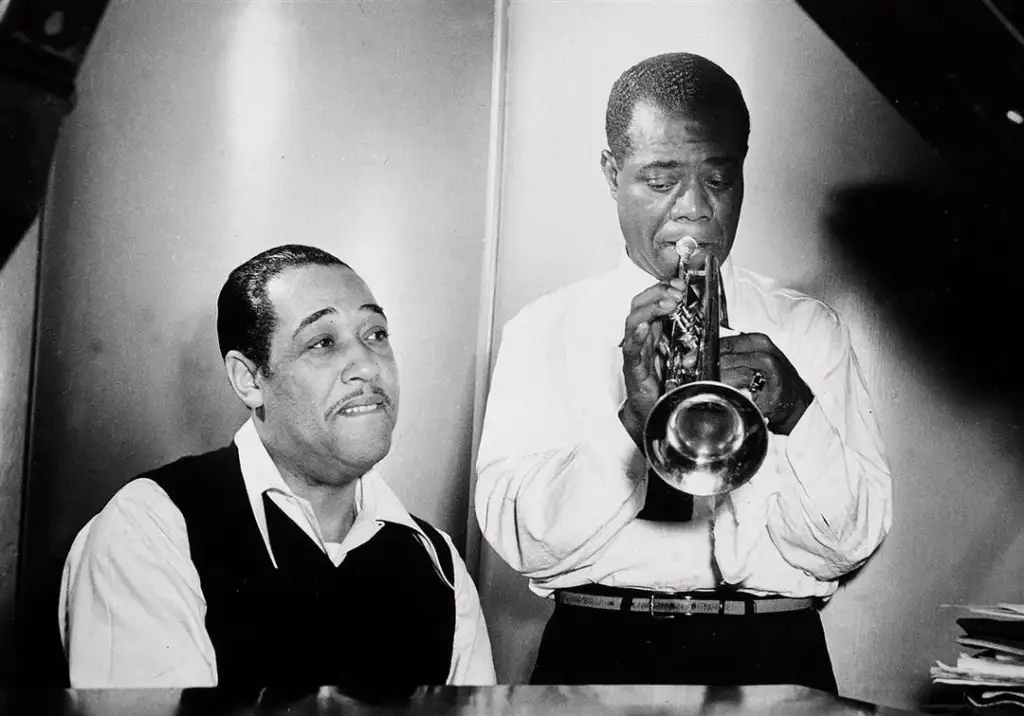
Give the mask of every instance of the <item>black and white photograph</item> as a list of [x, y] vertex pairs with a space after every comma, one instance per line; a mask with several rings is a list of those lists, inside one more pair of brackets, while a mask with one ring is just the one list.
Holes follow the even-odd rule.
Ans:
[[1024, 239], [1024, 3], [1012, 0], [131, 0], [0, 0], [0, 713], [72, 716], [234, 714], [915, 714], [1024, 715], [1024, 370], [1018, 346]]

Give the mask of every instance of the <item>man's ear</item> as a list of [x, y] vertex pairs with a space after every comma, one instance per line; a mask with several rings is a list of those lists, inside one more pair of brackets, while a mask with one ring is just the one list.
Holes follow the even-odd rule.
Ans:
[[237, 350], [231, 350], [226, 354], [224, 361], [228, 379], [235, 393], [248, 408], [254, 410], [263, 406], [263, 399], [257, 369], [254, 363]]
[[601, 168], [610, 190], [611, 196], [616, 200], [619, 187], [618, 182], [619, 167], [615, 158], [611, 151], [606, 149], [601, 152]]

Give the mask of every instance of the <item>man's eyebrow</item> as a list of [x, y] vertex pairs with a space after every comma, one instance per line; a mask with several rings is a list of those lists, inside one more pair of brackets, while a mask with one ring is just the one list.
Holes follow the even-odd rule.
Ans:
[[303, 329], [325, 315], [336, 313], [336, 310], [332, 307], [327, 307], [314, 312], [303, 319], [293, 334], [293, 338]]
[[641, 171], [653, 169], [674, 169], [683, 166], [681, 162], [673, 160], [656, 160], [645, 164], [641, 167]]
[[[302, 320], [296, 329], [293, 334], [293, 338], [303, 329], [326, 315], [338, 313], [334, 307], [326, 307], [310, 314]], [[382, 307], [375, 303], [364, 303], [359, 308], [360, 311], [370, 311], [378, 314], [386, 320], [386, 316]]]
[[[645, 164], [641, 167], [640, 171], [644, 171], [656, 169], [676, 169], [685, 165], [684, 163], [676, 160], [656, 160]], [[741, 160], [738, 156], [724, 155], [722, 156], [716, 156], [705, 158], [702, 162], [716, 166], [725, 166], [739, 164]]]
[[378, 314], [386, 320], [387, 318], [383, 309], [381, 306], [375, 303], [365, 303], [360, 306], [360, 310], [364, 310], [373, 312]]

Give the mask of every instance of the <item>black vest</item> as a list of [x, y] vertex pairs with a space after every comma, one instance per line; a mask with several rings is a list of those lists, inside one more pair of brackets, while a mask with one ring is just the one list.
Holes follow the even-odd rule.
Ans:
[[[451, 661], [455, 622], [454, 592], [438, 575], [431, 558], [411, 528], [388, 522], [369, 541], [350, 552], [338, 567], [265, 495], [268, 534], [278, 568], [274, 568], [250, 506], [234, 445], [210, 453], [184, 458], [144, 475], [161, 486], [185, 517], [191, 554], [207, 604], [206, 627], [215, 650], [219, 685], [240, 687], [393, 684], [445, 684]], [[446, 575], [453, 581], [451, 554], [440, 533], [421, 520], [414, 518], [433, 543]]]

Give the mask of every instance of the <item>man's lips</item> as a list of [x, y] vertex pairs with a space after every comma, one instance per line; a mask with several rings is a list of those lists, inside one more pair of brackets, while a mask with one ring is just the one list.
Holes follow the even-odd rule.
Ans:
[[328, 412], [328, 417], [335, 415], [350, 417], [370, 414], [383, 410], [391, 405], [391, 401], [385, 394], [377, 392], [366, 394], [360, 393], [355, 396], [344, 398], [333, 406]]
[[683, 233], [676, 236], [674, 235], [669, 237], [659, 238], [658, 242], [663, 247], [669, 246], [674, 247], [677, 242], [687, 237], [690, 237], [697, 242], [699, 249], [703, 249], [714, 246], [719, 242], [715, 237], [706, 237], [693, 233]]
[[[703, 257], [709, 253], [714, 253], [717, 243], [713, 240], [703, 240], [695, 238], [696, 244], [696, 248], [689, 254], [691, 261], [698, 260], [703, 261]], [[678, 240], [661, 242], [657, 247], [657, 253], [667, 260], [676, 261], [680, 258], [677, 249]], [[680, 240], [686, 237], [680, 237]]]
[[354, 405], [342, 408], [336, 414], [344, 416], [362, 415], [377, 411], [383, 408], [383, 402], [379, 402], [377, 403], [370, 403], [362, 405]]

